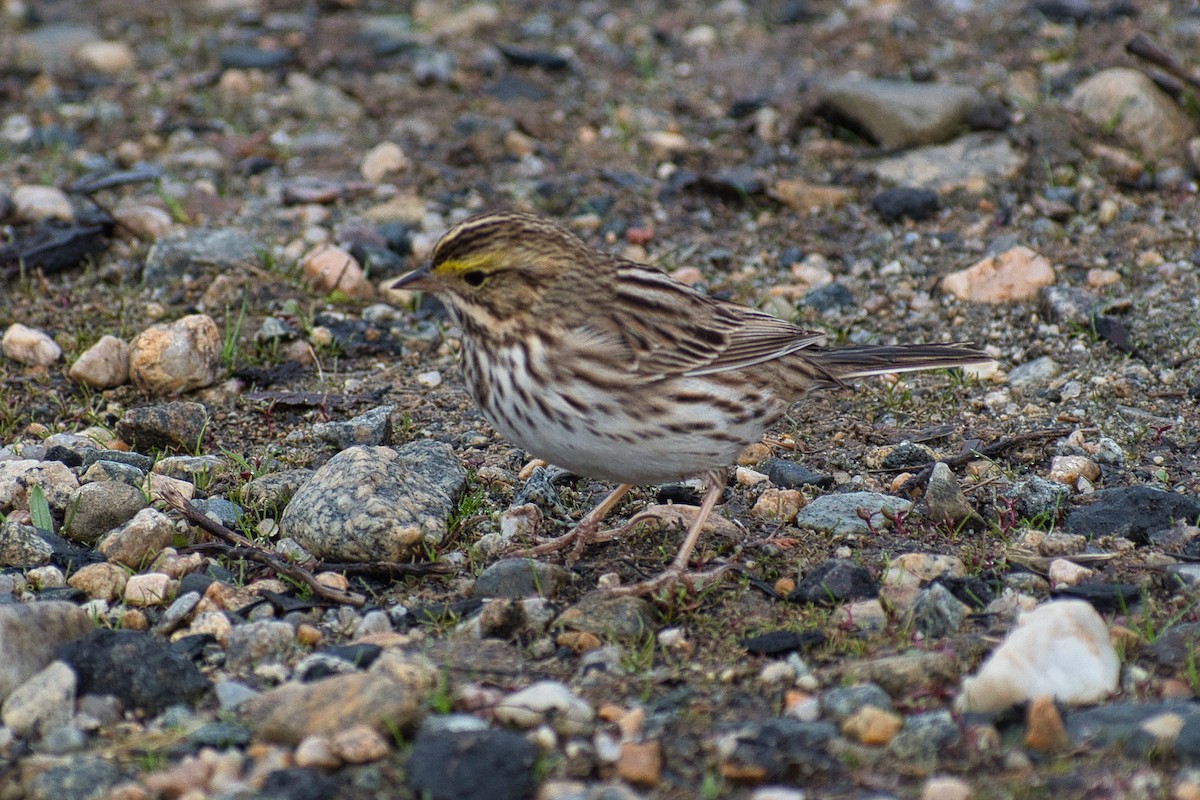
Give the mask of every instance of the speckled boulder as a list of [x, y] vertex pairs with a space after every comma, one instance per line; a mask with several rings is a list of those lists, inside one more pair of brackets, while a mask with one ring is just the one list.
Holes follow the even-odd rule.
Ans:
[[439, 543], [444, 536], [454, 497], [464, 485], [466, 474], [447, 444], [421, 440], [397, 449], [385, 447], [351, 447], [335, 455], [296, 492], [281, 518], [281, 530], [319, 558], [337, 561], [396, 561], [409, 557], [424, 543]]

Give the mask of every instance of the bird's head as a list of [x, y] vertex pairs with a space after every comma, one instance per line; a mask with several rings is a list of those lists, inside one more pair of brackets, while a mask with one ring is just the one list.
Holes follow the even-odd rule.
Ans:
[[473, 323], [493, 329], [518, 315], [537, 311], [546, 296], [560, 297], [576, 279], [588, 279], [588, 264], [596, 261], [596, 254], [575, 236], [557, 225], [532, 215], [516, 212], [490, 212], [469, 218], [452, 227], [436, 244], [428, 264], [397, 279], [389, 288], [428, 291], [439, 296], [459, 323], [465, 325]]

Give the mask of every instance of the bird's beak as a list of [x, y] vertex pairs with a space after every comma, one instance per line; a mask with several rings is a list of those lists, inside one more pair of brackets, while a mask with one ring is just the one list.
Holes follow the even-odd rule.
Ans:
[[386, 288], [391, 290], [422, 291], [435, 292], [443, 288], [440, 280], [432, 273], [428, 264], [399, 277]]

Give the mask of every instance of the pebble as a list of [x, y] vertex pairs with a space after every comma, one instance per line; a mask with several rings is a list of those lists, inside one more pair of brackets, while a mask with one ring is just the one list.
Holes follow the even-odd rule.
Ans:
[[313, 683], [285, 683], [243, 703], [240, 709], [256, 735], [267, 741], [294, 746], [307, 736], [316, 735], [332, 736], [355, 725], [367, 724], [383, 734], [390, 729], [405, 728], [415, 723], [423, 713], [424, 698], [416, 695], [387, 675], [357, 672], [349, 674], [332, 676]]
[[660, 782], [662, 767], [662, 754], [659, 742], [651, 741], [648, 742], [623, 742], [620, 746], [620, 751], [615, 764], [616, 773], [619, 778], [635, 786], [647, 788], [656, 786]]
[[997, 255], [989, 257], [963, 270], [945, 275], [941, 285], [943, 290], [964, 301], [987, 303], [1003, 303], [1034, 299], [1041, 288], [1055, 284], [1057, 276], [1048, 259], [1027, 247], [1017, 246]]
[[[1119, 659], [1110, 641], [1106, 624], [1090, 604], [1079, 600], [1055, 600], [1021, 615], [1015, 627], [981, 667], [975, 676], [964, 678], [955, 707], [960, 711], [997, 711], [1038, 696], [1051, 696], [1064, 704], [1075, 705], [1098, 702], [1116, 690], [1119, 676]], [[1062, 664], [1071, 664], [1069, 671], [1061, 669]]]
[[959, 133], [970, 110], [980, 103], [981, 98], [976, 89], [966, 86], [954, 86], [881, 79], [855, 78], [836, 78], [821, 90], [821, 103], [839, 118], [852, 120], [854, 125], [865, 132], [870, 140], [888, 149], [897, 149], [945, 141]]
[[70, 667], [61, 661], [54, 661], [12, 690], [0, 705], [0, 720], [19, 737], [36, 739], [50, 731], [66, 725], [73, 714], [77, 686], [76, 675]]
[[129, 369], [130, 376], [139, 389], [151, 395], [175, 394], [211, 385], [216, 377], [222, 345], [220, 332], [215, 322], [207, 315], [192, 314], [170, 323], [155, 324], [141, 332], [130, 344]]
[[336, 246], [328, 244], [320, 244], [302, 257], [301, 266], [304, 277], [313, 290], [323, 293], [338, 292], [352, 299], [364, 299], [373, 295], [374, 291], [372, 284], [368, 281], [361, 266], [351, 253]]
[[133, 70], [136, 64], [134, 52], [127, 43], [122, 41], [102, 40], [95, 40], [84, 43], [73, 52], [72, 57], [81, 70], [97, 72], [106, 75], [117, 75]]
[[768, 488], [762, 492], [751, 511], [753, 516], [775, 523], [790, 524], [795, 520], [797, 515], [806, 502], [806, 498], [800, 490]]
[[107, 563], [86, 565], [73, 572], [68, 580], [68, 585], [83, 592], [88, 598], [105, 600], [110, 603], [123, 596], [128, 576], [126, 570], [115, 564]]
[[129, 359], [130, 347], [125, 341], [114, 336], [106, 334], [80, 355], [68, 370], [68, 377], [75, 381], [96, 389], [108, 389], [125, 384], [129, 379]]
[[49, 335], [42, 331], [29, 328], [19, 323], [12, 323], [0, 338], [0, 351], [7, 358], [25, 365], [47, 367], [57, 362], [62, 353], [61, 349]]
[[34, 185], [21, 185], [11, 192], [10, 197], [14, 214], [18, 219], [30, 222], [36, 222], [48, 220], [59, 220], [69, 222], [74, 220], [74, 210], [68, 197], [63, 191], [55, 187]]
[[129, 624], [145, 624], [135, 622], [129, 614], [122, 618], [122, 630], [96, 629], [58, 649], [58, 658], [69, 664], [77, 674], [80, 694], [109, 694], [118, 698], [126, 710], [136, 710], [149, 715], [156, 715], [175, 705], [194, 702], [209, 692], [210, 684], [191, 661], [176, 654], [161, 640], [139, 630], [130, 629]]
[[258, 265], [263, 243], [245, 231], [234, 228], [189, 228], [159, 238], [151, 247], [142, 270], [142, 279], [148, 286], [159, 287], [200, 269], [215, 273], [219, 277], [237, 273], [248, 265]]
[[401, 147], [395, 143], [389, 141], [380, 143], [369, 150], [364, 156], [360, 166], [360, 171], [364, 179], [372, 183], [378, 183], [388, 176], [406, 169], [409, 165], [408, 159]]
[[1108, 129], [1125, 144], [1153, 159], [1168, 157], [1176, 161], [1180, 160], [1186, 143], [1196, 132], [1196, 125], [1184, 111], [1143, 72], [1131, 68], [1117, 67], [1102, 70], [1080, 82], [1067, 103], [1097, 126]]
[[1055, 705], [1053, 697], [1047, 696], [1039, 696], [1030, 700], [1026, 713], [1026, 728], [1024, 738], [1024, 745], [1034, 751], [1047, 754], [1064, 751], [1070, 746], [1070, 739], [1066, 731], [1064, 723]]
[[809, 570], [789, 596], [789, 600], [823, 604], [828, 604], [865, 597], [874, 597], [878, 592], [878, 582], [870, 570], [847, 559], [827, 559]]
[[562, 735], [575, 735], [587, 732], [591, 727], [594, 715], [591, 706], [574, 694], [566, 685], [556, 681], [542, 680], [507, 696], [495, 707], [493, 712], [498, 721], [524, 728], [531, 728], [544, 723], [550, 723]]
[[961, 778], [948, 776], [935, 776], [926, 780], [921, 789], [920, 800], [970, 800], [975, 795], [969, 783]]
[[120, 525], [102, 538], [97, 545], [97, 550], [111, 562], [140, 570], [172, 542], [177, 532], [175, 525], [165, 514], [153, 508], [142, 508], [129, 521]]
[[[905, 515], [912, 509], [912, 503], [904, 499], [872, 492], [849, 492], [842, 494], [825, 494], [808, 503], [798, 514], [795, 521], [796, 527], [807, 528], [830, 534], [869, 534], [872, 528], [883, 529], [890, 527], [892, 523], [881, 511], [886, 510], [893, 515]], [[869, 516], [870, 524], [859, 515], [860, 509]]]
[[154, 606], [165, 604], [171, 599], [174, 588], [172, 579], [167, 575], [159, 573], [144, 573], [131, 576], [126, 581], [123, 599], [127, 605], [138, 607]]
[[501, 730], [457, 731], [423, 727], [418, 733], [405, 769], [405, 782], [417, 796], [431, 800], [527, 800], [534, 796], [538, 783], [535, 769], [539, 756], [536, 746], [514, 731]]

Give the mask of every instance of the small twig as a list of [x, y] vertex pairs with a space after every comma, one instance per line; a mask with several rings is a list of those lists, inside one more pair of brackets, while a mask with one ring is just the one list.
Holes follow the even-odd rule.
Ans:
[[277, 573], [307, 586], [316, 596], [332, 602], [359, 607], [365, 605], [366, 600], [364, 596], [330, 587], [320, 583], [311, 572], [288, 562], [279, 556], [256, 545], [248, 539], [205, 515], [189, 503], [174, 487], [164, 486], [160, 492], [162, 499], [182, 514], [192, 524], [238, 549], [238, 554], [267, 565]]
[[[992, 458], [1009, 449], [1033, 441], [1065, 437], [1077, 430], [1085, 432], [1096, 432], [1095, 428], [1079, 429], [1072, 427], [1061, 427], [1027, 432], [1004, 438], [985, 446], [971, 448], [956, 456], [942, 459], [940, 463], [946, 463], [951, 469], [963, 466], [978, 458]], [[924, 485], [932, 474], [935, 464], [929, 464], [904, 482], [895, 493], [903, 496]]]
[[1171, 75], [1185, 82], [1195, 88], [1200, 89], [1200, 74], [1186, 66], [1173, 55], [1144, 32], [1137, 32], [1125, 45], [1126, 51], [1162, 69]]

